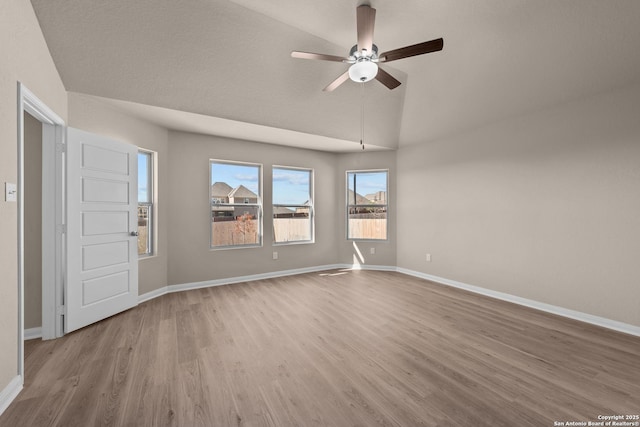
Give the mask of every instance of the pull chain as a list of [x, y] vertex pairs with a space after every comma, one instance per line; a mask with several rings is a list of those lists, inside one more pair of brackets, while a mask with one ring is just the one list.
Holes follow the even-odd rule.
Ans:
[[365, 148], [364, 144], [365, 120], [365, 99], [364, 86], [365, 82], [361, 83], [361, 125], [360, 129], [361, 133], [360, 142], [363, 151]]

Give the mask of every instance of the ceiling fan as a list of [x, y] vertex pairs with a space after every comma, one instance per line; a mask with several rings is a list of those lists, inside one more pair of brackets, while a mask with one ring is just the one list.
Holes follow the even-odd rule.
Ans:
[[357, 44], [351, 48], [348, 57], [343, 57], [331, 55], [296, 51], [291, 52], [292, 58], [322, 60], [352, 64], [349, 69], [324, 88], [323, 91], [332, 91], [349, 79], [359, 83], [367, 82], [374, 78], [391, 90], [397, 87], [402, 83], [378, 66], [378, 63], [389, 62], [405, 58], [442, 50], [444, 40], [440, 38], [388, 51], [378, 54], [378, 48], [373, 42], [373, 38], [376, 10], [368, 5], [357, 6]]

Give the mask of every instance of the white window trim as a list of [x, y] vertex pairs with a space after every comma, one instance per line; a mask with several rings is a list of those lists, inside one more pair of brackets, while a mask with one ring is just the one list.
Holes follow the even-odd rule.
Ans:
[[[347, 170], [345, 173], [345, 218], [345, 223], [346, 241], [372, 242], [389, 242], [389, 226], [390, 222], [389, 201], [389, 169], [358, 169], [356, 170]], [[387, 222], [386, 231], [386, 239], [371, 239], [355, 238], [349, 237], [349, 206], [359, 206], [357, 205], [350, 205], [349, 200], [349, 173], [376, 173], [379, 172], [386, 172], [386, 204], [372, 204], [371, 207], [386, 207]]]
[[[210, 251], [258, 248], [262, 248], [264, 239], [263, 209], [263, 164], [259, 163], [218, 159], [209, 159], [209, 178], [207, 188], [208, 193], [207, 195], [209, 214], [209, 247]], [[223, 204], [224, 206], [241, 207], [253, 206], [258, 208], [258, 220], [259, 232], [258, 234], [259, 242], [255, 244], [232, 245], [218, 246], [213, 246], [212, 235], [213, 237], [213, 223], [211, 213], [211, 207], [213, 206], [211, 202], [211, 188], [213, 176], [212, 171], [212, 163], [232, 164], [250, 166], [255, 166], [259, 168], [258, 179], [258, 187], [259, 193], [257, 198], [258, 202], [253, 204], [238, 203], [230, 204]]]
[[[310, 199], [309, 204], [310, 232], [311, 236], [311, 240], [301, 240], [286, 242], [276, 242], [275, 232], [273, 235], [273, 241], [272, 246], [298, 245], [311, 244], [315, 244], [315, 170], [312, 168], [298, 167], [278, 165], [272, 165], [272, 180], [271, 184], [272, 196], [272, 201], [273, 203], [273, 169], [285, 169], [309, 172], [310, 176], [309, 185], [310, 185], [309, 194]], [[286, 204], [286, 205], [272, 203], [272, 210], [275, 206], [293, 207], [308, 207], [304, 205]], [[272, 225], [273, 223], [273, 211], [271, 217]]]
[[148, 233], [150, 253], [139, 254], [137, 259], [142, 260], [157, 257], [157, 232], [158, 234], [157, 208], [157, 152], [138, 147], [138, 152], [150, 155], [150, 165], [151, 170], [147, 172], [151, 187], [150, 193], [151, 197], [151, 202], [138, 202], [138, 206], [143, 205], [150, 206], [150, 211], [149, 209], [151, 219]]

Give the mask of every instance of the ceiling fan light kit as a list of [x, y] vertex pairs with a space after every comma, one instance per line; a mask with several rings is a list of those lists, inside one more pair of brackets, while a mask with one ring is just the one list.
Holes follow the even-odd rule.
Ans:
[[343, 57], [332, 55], [295, 51], [290, 54], [294, 58], [331, 61], [352, 64], [349, 69], [324, 88], [324, 91], [331, 92], [347, 80], [351, 80], [358, 83], [364, 83], [376, 79], [389, 89], [394, 89], [402, 83], [379, 67], [377, 63], [384, 63], [396, 60], [442, 50], [443, 46], [443, 39], [441, 38], [385, 52], [378, 55], [378, 48], [373, 42], [373, 38], [376, 10], [367, 5], [361, 5], [356, 10], [357, 44], [351, 48], [348, 57]]
[[348, 73], [351, 80], [358, 83], [363, 83], [375, 78], [378, 72], [378, 65], [376, 64], [378, 61], [378, 50], [376, 45], [373, 43], [368, 51], [366, 47], [361, 50], [358, 50], [358, 45], [355, 45], [351, 48], [348, 59], [343, 62], [354, 64], [349, 67]]
[[368, 59], [363, 59], [350, 66], [348, 71], [350, 79], [355, 82], [362, 83], [369, 81], [374, 78], [375, 78], [378, 72], [378, 68], [377, 64]]

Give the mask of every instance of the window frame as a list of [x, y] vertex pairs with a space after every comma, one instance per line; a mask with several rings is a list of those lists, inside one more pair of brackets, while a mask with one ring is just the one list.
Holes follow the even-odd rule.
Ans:
[[[263, 164], [250, 162], [218, 159], [209, 159], [209, 179], [207, 187], [208, 191], [209, 225], [209, 247], [211, 251], [222, 250], [256, 248], [262, 248], [264, 239], [263, 208]], [[214, 203], [211, 194], [211, 187], [213, 184], [213, 169], [212, 167], [214, 163], [229, 165], [250, 166], [258, 168], [258, 186], [257, 203], [218, 203], [216, 205], [236, 207], [248, 207], [246, 206], [256, 207], [257, 211], [257, 225], [258, 223], [257, 238], [258, 242], [254, 243], [237, 245], [213, 245], [213, 209]]]
[[[138, 199], [138, 213], [141, 206], [147, 209], [147, 244], [148, 252], [142, 253], [138, 253], [138, 258], [148, 258], [156, 255], [155, 243], [156, 218], [155, 190], [156, 184], [155, 180], [156, 160], [156, 152], [138, 147], [138, 156], [143, 155], [148, 156], [147, 179], [147, 189], [148, 201], [142, 202]], [[138, 182], [138, 190], [140, 186], [140, 182]]]
[[[302, 244], [311, 244], [315, 243], [315, 178], [315, 170], [312, 168], [288, 166], [276, 165], [272, 165], [271, 169], [272, 173], [271, 187], [272, 193], [272, 213], [271, 217], [273, 237], [273, 246], [278, 246]], [[309, 205], [283, 204], [277, 204], [273, 203], [274, 194], [273, 175], [275, 169], [291, 170], [296, 171], [304, 171], [309, 173]], [[276, 241], [274, 218], [275, 207], [292, 207], [309, 208], [310, 234], [310, 240], [304, 240], [284, 241], [280, 242]]]
[[[345, 212], [345, 223], [346, 239], [349, 241], [376, 242], [389, 242], [389, 169], [359, 169], [357, 170], [347, 170], [345, 173], [345, 179], [346, 183], [345, 190], [346, 207]], [[385, 185], [386, 199], [386, 204], [369, 204], [365, 205], [354, 203], [355, 204], [350, 204], [349, 197], [349, 174], [354, 174], [379, 173], [386, 173]], [[371, 208], [385, 208], [386, 218], [385, 239], [367, 238], [362, 238], [350, 237], [349, 221], [350, 209], [352, 207], [356, 208], [360, 206], [365, 206]], [[354, 188], [354, 199], [357, 192], [357, 188]]]

